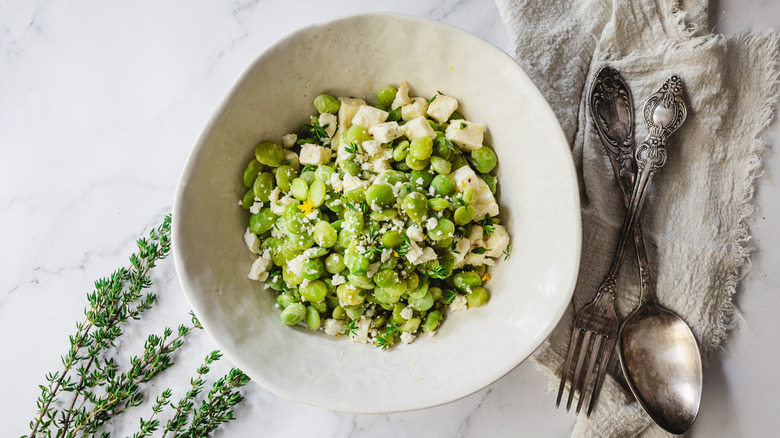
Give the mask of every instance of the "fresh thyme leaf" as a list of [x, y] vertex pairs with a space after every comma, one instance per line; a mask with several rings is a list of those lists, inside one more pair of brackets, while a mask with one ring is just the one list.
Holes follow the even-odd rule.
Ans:
[[437, 265], [432, 268], [427, 268], [423, 269], [424, 273], [430, 277], [437, 278], [442, 280], [447, 278], [447, 269], [443, 266]]
[[457, 293], [453, 290], [449, 289], [445, 289], [442, 293], [442, 297], [441, 299], [444, 304], [450, 304], [454, 299], [457, 295]]
[[396, 252], [400, 255], [404, 255], [408, 253], [408, 252], [411, 248], [411, 244], [409, 238], [406, 234], [403, 234], [402, 237], [404, 241], [404, 242], [400, 244]]
[[488, 251], [487, 250], [485, 247], [478, 247], [470, 251], [473, 253], [479, 255], [484, 254]]
[[354, 142], [352, 142], [344, 147], [344, 150], [349, 153], [352, 154], [356, 154], [358, 151], [358, 145]]
[[328, 140], [329, 136], [325, 130], [329, 125], [327, 124], [323, 126], [319, 125], [318, 120], [312, 120], [312, 124], [303, 125], [309, 129], [311, 135], [318, 139], [319, 141]]
[[305, 165], [301, 170], [301, 174], [308, 171], [316, 171], [318, 167], [319, 166], [313, 165]]
[[450, 249], [450, 252], [456, 254], [460, 254], [460, 252], [456, 250], [457, 246], [457, 242], [455, 241], [454, 241]]
[[460, 122], [459, 128], [461, 129], [461, 130], [466, 128], [466, 124], [464, 122]]
[[428, 100], [428, 104], [430, 104], [435, 100], [438, 95], [439, 94], [437, 94], [432, 97], [432, 98]]
[[391, 320], [387, 324], [382, 330], [382, 334], [375, 338], [375, 345], [379, 348], [384, 350], [390, 347], [394, 344], [394, 338], [400, 331], [400, 325]]
[[345, 334], [354, 336], [356, 333], [357, 328], [356, 325], [357, 320], [350, 320], [345, 326], [342, 330]]
[[505, 250], [503, 251], [504, 257], [503, 259], [506, 261], [509, 257], [512, 249], [511, 246], [507, 246]]
[[495, 227], [489, 214], [485, 214], [485, 215], [482, 221], [483, 231], [483, 235], [486, 237], [490, 237], [493, 232], [495, 231]]

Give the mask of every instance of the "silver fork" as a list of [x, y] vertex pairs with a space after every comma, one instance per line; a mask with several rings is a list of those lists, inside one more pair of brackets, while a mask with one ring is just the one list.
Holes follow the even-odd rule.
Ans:
[[[591, 392], [587, 415], [591, 413], [600, 392], [619, 331], [619, 323], [614, 305], [617, 276], [639, 215], [649, 183], [655, 173], [666, 162], [665, 140], [679, 125], [672, 127], [660, 126], [660, 130], [654, 131], [636, 152], [636, 159], [640, 164], [617, 246], [609, 272], [598, 290], [595, 299], [579, 311], [575, 318], [570, 342], [561, 377], [556, 405], [559, 407], [567, 381], [570, 387], [566, 410], [570, 409], [575, 392], [580, 393], [575, 413], [579, 413], [585, 399], [585, 393], [590, 386], [592, 373], [597, 369], [596, 378]], [[601, 70], [591, 91], [591, 109], [598, 121], [597, 126], [605, 146], [614, 141], [615, 146], [625, 146], [633, 143], [633, 104], [627, 88], [619, 76], [610, 75], [610, 71]], [[598, 89], [604, 91], [604, 79], [620, 81], [612, 84], [612, 91], [597, 97], [592, 94]], [[680, 87], [679, 78], [671, 77], [663, 86], [661, 90], [671, 87]], [[604, 126], [623, 126], [623, 130], [602, 130]], [[568, 379], [575, 354], [577, 358], [572, 378]], [[583, 364], [588, 363], [586, 372], [582, 376]], [[604, 120], [603, 117], [611, 117], [615, 120]], [[651, 101], [645, 107], [646, 114]], [[621, 138], [615, 138], [616, 132]]]

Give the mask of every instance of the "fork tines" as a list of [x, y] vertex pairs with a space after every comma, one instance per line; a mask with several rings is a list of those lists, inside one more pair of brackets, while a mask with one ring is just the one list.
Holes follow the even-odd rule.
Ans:
[[[563, 369], [555, 407], [560, 405], [565, 385], [569, 382], [569, 393], [565, 411], [570, 411], [575, 392], [578, 393], [578, 401], [575, 413], [579, 414], [587, 392], [593, 383], [587, 413], [587, 417], [591, 414], [605, 377], [608, 363], [616, 340], [613, 335], [611, 340], [607, 335], [597, 333], [593, 331], [574, 327]], [[571, 380], [567, 380], [571, 371], [572, 359], [577, 355], [576, 365]], [[590, 381], [594, 370], [598, 370], [595, 382]], [[581, 375], [586, 359], [588, 363], [586, 373]]]

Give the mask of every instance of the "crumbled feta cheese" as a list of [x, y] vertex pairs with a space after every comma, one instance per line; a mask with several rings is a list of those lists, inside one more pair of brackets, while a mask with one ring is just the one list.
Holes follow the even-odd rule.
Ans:
[[377, 154], [383, 151], [381, 143], [376, 140], [366, 140], [361, 145], [366, 154], [372, 156]]
[[304, 144], [301, 148], [300, 160], [301, 164], [310, 165], [320, 165], [328, 163], [331, 158], [331, 149], [321, 146], [313, 144]]
[[338, 127], [338, 120], [336, 114], [327, 113], [323, 113], [319, 115], [318, 122], [328, 136], [329, 141], [334, 135]]
[[410, 141], [422, 137], [429, 137], [432, 139], [436, 139], [436, 133], [430, 125], [425, 117], [418, 117], [407, 122], [403, 127], [404, 132]]
[[301, 277], [302, 271], [302, 265], [310, 259], [304, 254], [302, 254], [297, 256], [288, 262], [288, 269], [293, 273]]
[[413, 263], [417, 265], [421, 264], [437, 259], [437, 255], [432, 247], [425, 247], [421, 256], [416, 259]]
[[384, 144], [404, 135], [402, 127], [395, 121], [375, 125], [368, 130], [377, 142]]
[[332, 336], [336, 336], [344, 330], [345, 324], [344, 322], [336, 319], [329, 318], [324, 321], [324, 332], [328, 335]]
[[485, 245], [483, 238], [484, 234], [483, 227], [479, 225], [473, 225], [470, 229], [467, 237], [470, 242], [470, 250], [475, 249], [479, 247], [484, 247]]
[[247, 277], [252, 280], [259, 281], [265, 281], [268, 276], [268, 269], [271, 267], [272, 263], [269, 259], [262, 257], [258, 257], [254, 262]]
[[423, 255], [423, 251], [414, 241], [410, 241], [409, 249], [406, 255], [407, 260], [415, 265], [417, 260]]
[[263, 206], [263, 202], [256, 201], [253, 204], [250, 208], [250, 213], [254, 214], [258, 214]]
[[353, 190], [361, 186], [365, 187], [368, 184], [363, 180], [348, 173], [345, 172], [343, 182], [343, 190], [346, 192]]
[[362, 127], [367, 130], [384, 122], [389, 117], [389, 113], [380, 109], [367, 105], [361, 105], [358, 109], [352, 120], [352, 125], [357, 125]]
[[408, 320], [413, 317], [413, 309], [410, 307], [405, 307], [400, 313], [401, 317], [404, 319]]
[[417, 337], [413, 334], [408, 332], [402, 332], [400, 338], [403, 343], [408, 344], [412, 343], [416, 338]]
[[335, 192], [341, 192], [343, 188], [343, 184], [337, 172], [334, 172], [331, 176], [330, 181], [331, 185]]
[[449, 118], [458, 108], [458, 101], [453, 97], [441, 94], [437, 94], [429, 104], [427, 111], [427, 115], [433, 118], [440, 123], [445, 123]]
[[458, 145], [463, 149], [469, 151], [473, 151], [482, 147], [484, 129], [484, 125], [471, 122], [464, 120], [456, 120], [451, 122], [445, 131], [445, 137], [449, 139], [454, 143]]
[[408, 105], [404, 105], [401, 109], [402, 119], [406, 121], [421, 117], [425, 117], [428, 108], [428, 104], [427, 100], [421, 97], [413, 97]]
[[455, 249], [452, 253], [456, 264], [464, 259], [466, 255], [471, 249], [471, 247], [469, 239], [460, 237], [455, 237]]
[[339, 274], [334, 274], [331, 280], [333, 286], [337, 286], [346, 283], [346, 278], [343, 276]]
[[416, 225], [412, 225], [407, 228], [407, 235], [411, 241], [416, 242], [422, 241], [425, 237], [421, 229], [421, 228]]
[[366, 274], [367, 277], [372, 278], [376, 273], [379, 269], [379, 268], [381, 264], [382, 263], [376, 262], [370, 265], [369, 269]]
[[251, 232], [251, 231], [248, 227], [244, 235], [245, 242], [250, 251], [254, 253], [260, 253], [260, 246], [261, 242], [255, 233]]
[[287, 134], [283, 136], [282, 137], [282, 144], [284, 148], [289, 148], [295, 145], [295, 144], [297, 140], [297, 136], [298, 135], [290, 133], [292, 134]]
[[450, 309], [453, 311], [464, 311], [468, 309], [467, 298], [463, 295], [457, 295], [453, 300], [450, 305]]
[[355, 115], [358, 111], [360, 107], [366, 104], [365, 100], [346, 97], [339, 97], [338, 99], [341, 104], [338, 113], [339, 131], [343, 131], [347, 129], [352, 125], [352, 121]]
[[479, 266], [485, 265], [488, 266], [494, 266], [495, 262], [493, 259], [487, 258], [485, 254], [478, 254], [469, 252], [466, 256], [463, 262], [464, 265]]
[[473, 206], [475, 210], [475, 218], [479, 220], [487, 214], [492, 217], [498, 215], [499, 209], [494, 196], [485, 182], [474, 173], [470, 166], [464, 166], [449, 174], [455, 184], [455, 189], [458, 193], [462, 193], [469, 185], [475, 191], [477, 198]]
[[390, 107], [394, 110], [410, 103], [409, 92], [410, 90], [407, 84], [404, 82], [397, 90], [395, 98]]
[[393, 253], [393, 249], [389, 248], [385, 248], [382, 252], [380, 257], [380, 261], [383, 263], [390, 259]]
[[283, 215], [286, 207], [279, 203], [278, 197], [281, 191], [279, 187], [275, 187], [269, 195], [269, 202], [270, 208], [273, 213], [277, 215]]
[[499, 224], [494, 225], [494, 230], [485, 242], [485, 246], [487, 249], [486, 256], [496, 258], [501, 257], [508, 247], [510, 239], [505, 227]]
[[370, 342], [369, 341], [368, 334], [372, 324], [372, 319], [367, 317], [365, 316], [361, 316], [357, 323], [355, 332], [350, 334], [350, 338], [353, 342], [366, 344]]

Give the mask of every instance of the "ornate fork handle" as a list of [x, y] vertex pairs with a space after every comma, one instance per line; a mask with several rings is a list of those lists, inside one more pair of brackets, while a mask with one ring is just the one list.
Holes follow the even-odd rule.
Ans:
[[614, 282], [626, 251], [627, 244], [632, 235], [643, 204], [649, 183], [656, 172], [665, 164], [667, 155], [665, 147], [668, 137], [679, 128], [686, 118], [687, 111], [682, 98], [683, 86], [679, 77], [675, 75], [670, 77], [656, 93], [649, 99], [644, 108], [645, 123], [648, 130], [648, 137], [637, 149], [635, 155], [637, 170], [633, 191], [629, 202], [620, 237], [611, 268], [602, 287]]

